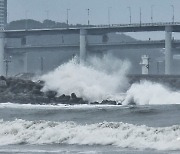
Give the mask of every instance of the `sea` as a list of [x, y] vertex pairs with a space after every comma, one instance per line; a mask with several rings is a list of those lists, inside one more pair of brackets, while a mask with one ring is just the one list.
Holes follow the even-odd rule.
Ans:
[[180, 154], [180, 105], [151, 105], [135, 106], [131, 105], [127, 106], [97, 105], [76, 105], [72, 106], [68, 105], [27, 105], [8, 103], [2, 103], [0, 106], [0, 153], [7, 154], [21, 154], [25, 153], [30, 154], [53, 154], [57, 153], [78, 154], [116, 154], [120, 153], [125, 154]]
[[21, 104], [10, 102], [5, 102], [0, 104], [0, 153], [5, 154], [66, 154], [156, 154], [180, 154], [180, 90], [171, 88], [159, 83], [144, 80], [130, 85], [126, 76], [131, 67], [129, 61], [122, 61], [110, 55], [106, 55], [99, 59], [94, 57], [85, 64], [80, 64], [74, 59], [60, 66], [51, 72], [38, 78], [46, 83], [41, 91], [45, 92], [51, 90], [56, 91], [58, 95], [75, 93], [78, 96], [89, 102], [100, 102], [103, 100], [114, 100], [121, 105], [90, 105], [92, 104], [81, 105], [55, 104], [34, 105], [25, 103]]

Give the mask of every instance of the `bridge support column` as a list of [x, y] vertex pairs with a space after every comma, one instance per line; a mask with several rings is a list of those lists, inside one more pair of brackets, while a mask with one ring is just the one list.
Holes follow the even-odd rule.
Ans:
[[87, 53], [87, 30], [83, 29], [80, 29], [80, 63], [82, 63], [86, 61]]
[[170, 75], [172, 72], [172, 27], [170, 26], [166, 26], [165, 29], [165, 73], [166, 75]]
[[4, 54], [5, 48], [4, 50], [5, 44], [5, 34], [4, 33], [0, 33], [0, 75], [4, 75]]

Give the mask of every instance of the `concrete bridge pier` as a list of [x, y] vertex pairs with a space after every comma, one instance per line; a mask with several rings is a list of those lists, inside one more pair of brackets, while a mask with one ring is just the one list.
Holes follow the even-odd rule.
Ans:
[[5, 34], [2, 32], [0, 32], [0, 75], [4, 75], [5, 71], [4, 73], [4, 59], [5, 45]]
[[166, 26], [165, 29], [165, 73], [166, 75], [170, 75], [172, 72], [172, 59], [173, 61], [172, 56], [172, 27], [170, 26]]
[[87, 30], [83, 29], [80, 29], [80, 63], [84, 63], [86, 61], [87, 53]]

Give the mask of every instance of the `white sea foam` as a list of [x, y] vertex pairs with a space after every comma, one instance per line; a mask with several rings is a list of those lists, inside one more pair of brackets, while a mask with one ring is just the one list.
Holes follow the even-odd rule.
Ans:
[[[118, 107], [114, 105], [93, 105], [89, 104], [73, 105], [66, 105], [62, 104], [52, 105], [40, 105], [36, 104], [38, 105], [30, 104], [24, 104], [8, 103], [0, 103], [0, 109], [8, 108], [19, 109], [26, 109], [41, 110], [41, 109], [44, 110], [53, 110], [57, 109], [57, 110], [61, 109], [65, 110], [63, 109], [72, 109], [77, 110], [75, 109], [80, 109], [84, 110], [82, 109], [88, 110], [86, 109], [102, 108], [112, 108], [116, 107], [116, 108]], [[119, 107], [121, 108], [121, 106], [117, 106]]]
[[76, 58], [65, 64], [60, 66], [55, 70], [51, 72], [46, 75], [42, 76], [42, 80], [45, 80], [45, 85], [42, 91], [53, 90], [57, 91], [59, 95], [65, 94], [69, 95], [74, 92], [77, 96], [89, 101], [97, 101], [101, 102], [103, 100], [110, 99], [117, 100], [121, 100], [123, 96], [119, 94], [123, 92], [127, 87], [128, 83], [126, 75], [130, 66], [130, 63], [126, 61], [122, 61], [110, 55], [105, 55], [101, 59], [96, 57], [90, 58], [86, 64], [79, 64]]
[[17, 144], [38, 144], [36, 145], [45, 144], [67, 144], [90, 145], [111, 145], [125, 148], [146, 149], [171, 150], [180, 150], [180, 141], [176, 139], [180, 136], [180, 125], [174, 126], [161, 128], [157, 128], [144, 126], [138, 126], [130, 124], [120, 123], [113, 123], [105, 122], [96, 124], [86, 125], [79, 125], [75, 123], [71, 122], [64, 122], [62, 123], [58, 122], [36, 121], [14, 120], [16, 121], [0, 121], [0, 145]]
[[166, 104], [180, 104], [180, 91], [173, 91], [169, 88], [161, 84], [152, 82], [150, 81], [141, 81], [140, 83], [136, 83], [131, 86], [127, 92], [127, 95], [125, 101], [124, 100], [123, 104], [128, 104], [131, 102], [133, 102], [139, 105], [146, 105], [151, 104], [149, 105]]
[[125, 77], [128, 72], [130, 67], [130, 63], [126, 61], [122, 61], [110, 55], [106, 55], [101, 59], [96, 57], [90, 58], [86, 64], [79, 64], [76, 58], [65, 64], [60, 66], [55, 70], [46, 75], [42, 76], [42, 80], [46, 81], [43, 91], [53, 90], [57, 91], [59, 95], [64, 94], [69, 95], [74, 92], [77, 96], [82, 98], [91, 102], [96, 101], [100, 102], [107, 99], [112, 100], [123, 102], [124, 106], [132, 102], [139, 105], [144, 105], [151, 104], [149, 105], [164, 104], [180, 104], [180, 91], [173, 91], [167, 87], [161, 84], [148, 81], [143, 81], [139, 83], [132, 84], [130, 88], [128, 84], [128, 79]]

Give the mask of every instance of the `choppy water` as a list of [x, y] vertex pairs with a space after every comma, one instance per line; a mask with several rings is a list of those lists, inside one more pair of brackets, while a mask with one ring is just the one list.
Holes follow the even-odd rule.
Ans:
[[[98, 106], [88, 105], [70, 106], [60, 105], [56, 106], [46, 105], [21, 105], [9, 103], [4, 104], [0, 104], [0, 153], [27, 153], [31, 154], [48, 153], [57, 153], [84, 154], [82, 153], [92, 154], [96, 153], [99, 154], [103, 153], [110, 154], [116, 153], [129, 154], [180, 154], [180, 91], [173, 91], [169, 88], [161, 84], [148, 81], [143, 81], [130, 85], [126, 76], [130, 64], [119, 60], [119, 59], [106, 55], [102, 59], [92, 58], [88, 64], [79, 64], [75, 59], [60, 66], [55, 70], [40, 78], [45, 81], [45, 85], [43, 91], [53, 90], [57, 91], [58, 95], [64, 94], [69, 95], [73, 92], [78, 96], [91, 102], [96, 101], [100, 101], [108, 99], [122, 102], [123, 106]], [[131, 102], [136, 103], [138, 106], [126, 106]]]
[[180, 153], [180, 105], [166, 105], [132, 106], [96, 106], [88, 105], [66, 106], [58, 105], [60, 106], [40, 105], [22, 105], [7, 103], [3, 104], [0, 104], [0, 152], [3, 153], [119, 153], [156, 154], [170, 154], [168, 153], [176, 154]]

